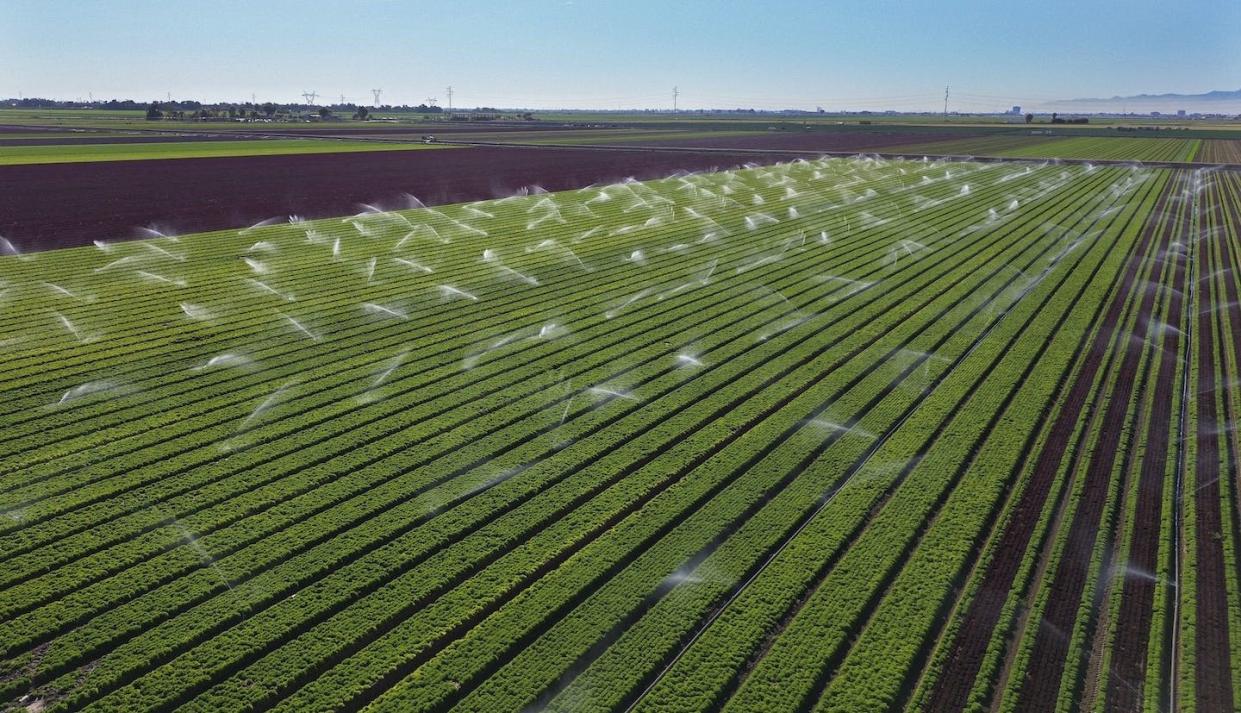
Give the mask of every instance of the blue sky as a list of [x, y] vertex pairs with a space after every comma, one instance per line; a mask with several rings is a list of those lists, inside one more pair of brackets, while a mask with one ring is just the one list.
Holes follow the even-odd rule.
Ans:
[[952, 109], [984, 111], [1065, 98], [1241, 88], [1241, 3], [1237, 0], [1129, 1], [1057, 0], [1023, 3], [976, 0], [706, 2], [702, 0], [557, 0], [434, 2], [285, 0], [184, 2], [165, 0], [61, 1], [0, 0], [0, 96], [164, 98], [165, 93], [208, 100], [297, 100], [303, 90], [370, 103], [370, 88], [384, 88], [384, 101], [416, 103], [432, 96], [446, 102], [445, 86], [454, 85], [456, 106], [623, 108], [671, 106], [673, 85], [681, 87], [680, 107], [939, 109], [945, 84], [952, 84]]

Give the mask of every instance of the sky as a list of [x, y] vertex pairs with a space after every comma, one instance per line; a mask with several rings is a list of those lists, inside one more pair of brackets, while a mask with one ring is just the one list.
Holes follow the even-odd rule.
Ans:
[[162, 99], [168, 96], [213, 101], [301, 101], [302, 91], [369, 105], [373, 88], [382, 88], [384, 103], [422, 103], [432, 96], [445, 106], [449, 84], [457, 107], [595, 108], [672, 108], [674, 86], [679, 108], [754, 108], [942, 110], [946, 84], [950, 111], [999, 111], [1015, 104], [1031, 108], [1059, 99], [1170, 92], [1187, 93], [1241, 89], [1241, 0], [1045, 0], [1033, 2], [982, 0], [776, 0], [745, 2], [734, 0], [483, 0], [449, 1], [339, 0], [172, 2], [168, 0], [0, 0], [0, 96]]

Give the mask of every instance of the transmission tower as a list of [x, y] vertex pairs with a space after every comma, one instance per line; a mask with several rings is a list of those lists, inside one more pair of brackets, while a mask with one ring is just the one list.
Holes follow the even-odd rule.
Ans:
[[339, 105], [344, 107], [345, 103], [345, 97], [342, 92], [339, 98]]
[[371, 89], [374, 96], [374, 106], [379, 108], [380, 104], [380, 96], [383, 90], [381, 89]]
[[453, 108], [453, 89], [452, 85], [449, 85], [446, 90], [448, 106], [448, 111], [451, 112]]
[[678, 106], [679, 88], [676, 86], [674, 86], [673, 91], [673, 110], [675, 114], [678, 110]]
[[434, 97], [429, 97], [426, 101], [428, 105], [432, 107], [436, 106], [438, 99]]
[[317, 92], [311, 91], [306, 91], [302, 93], [302, 95], [308, 104], [313, 106], [317, 97], [319, 96]]
[[948, 110], [949, 92], [949, 87], [947, 84], [945, 88], [943, 117], [945, 122], [947, 121]]

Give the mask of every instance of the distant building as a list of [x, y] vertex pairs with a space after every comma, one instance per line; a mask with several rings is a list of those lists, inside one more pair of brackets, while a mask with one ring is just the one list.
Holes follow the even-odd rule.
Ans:
[[1013, 115], [1018, 115], [1022, 114], [1022, 108], [1018, 105], [1013, 105], [1009, 113]]
[[1186, 110], [1182, 109], [1181, 109], [1177, 111], [1177, 116], [1180, 118], [1185, 118], [1186, 116]]

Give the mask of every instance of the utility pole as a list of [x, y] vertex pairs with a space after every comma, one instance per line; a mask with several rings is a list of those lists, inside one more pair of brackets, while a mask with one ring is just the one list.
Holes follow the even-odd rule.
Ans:
[[381, 89], [371, 89], [374, 96], [374, 106], [379, 108], [380, 104], [380, 96], [383, 90]]
[[679, 89], [677, 86], [674, 86], [673, 91], [673, 110], [676, 114], [678, 110], [678, 105]]
[[257, 106], [256, 97], [256, 93], [252, 93], [252, 97], [251, 104]]
[[451, 112], [453, 108], [453, 89], [452, 85], [449, 85], [446, 90], [448, 106], [448, 111]]
[[339, 98], [339, 105], [344, 107], [345, 103], [345, 97], [342, 92]]
[[946, 85], [945, 90], [944, 103], [943, 118], [946, 123], [947, 121], [948, 110], [949, 92], [949, 87], [950, 86]]

